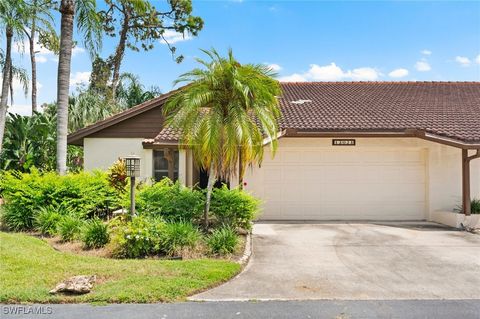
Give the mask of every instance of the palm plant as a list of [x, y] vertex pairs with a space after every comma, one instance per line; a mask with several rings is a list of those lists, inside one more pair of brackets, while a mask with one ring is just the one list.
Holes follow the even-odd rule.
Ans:
[[145, 89], [145, 87], [140, 81], [139, 77], [131, 73], [124, 72], [120, 76], [118, 85], [116, 88], [116, 101], [120, 104], [125, 108], [130, 108], [134, 106], [156, 97], [161, 94], [159, 88], [153, 87], [149, 90]]
[[2, 74], [2, 85], [0, 103], [0, 152], [2, 151], [3, 139], [7, 114], [7, 107], [9, 91], [11, 88], [12, 77], [13, 78], [11, 53], [12, 49], [12, 41], [15, 37], [15, 40], [20, 41], [23, 39], [23, 26], [28, 17], [29, 9], [23, 1], [0, 1], [0, 27], [5, 30], [6, 47], [5, 52]]
[[101, 44], [101, 38], [102, 28], [100, 19], [96, 11], [96, 0], [61, 0], [60, 4], [61, 22], [60, 45], [58, 68], [57, 87], [57, 171], [61, 174], [65, 174], [67, 167], [67, 145], [68, 123], [68, 110], [71, 63], [72, 50], [73, 46], [73, 39], [74, 19], [80, 32], [84, 34], [84, 43], [92, 58]]
[[194, 156], [200, 167], [209, 173], [206, 202], [204, 210], [204, 225], [208, 227], [208, 216], [212, 191], [216, 179], [228, 180], [237, 173], [237, 163], [240, 167], [238, 175], [241, 181], [245, 165], [260, 164], [263, 157], [265, 141], [270, 140], [270, 146], [273, 154], [277, 146], [278, 121], [280, 114], [277, 97], [281, 92], [279, 83], [272, 78], [275, 74], [267, 66], [256, 64], [241, 64], [235, 59], [230, 49], [227, 57], [222, 57], [213, 49], [210, 51], [202, 50], [208, 57], [210, 61], [196, 60], [205, 68], [197, 68], [180, 76], [175, 82], [187, 84], [169, 99], [165, 106], [166, 124], [179, 132], [181, 145], [192, 149]]

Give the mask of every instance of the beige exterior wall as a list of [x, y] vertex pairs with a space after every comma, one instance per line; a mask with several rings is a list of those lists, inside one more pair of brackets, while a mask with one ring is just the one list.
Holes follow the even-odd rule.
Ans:
[[140, 180], [147, 181], [152, 178], [153, 152], [149, 149], [144, 149], [142, 144], [143, 138], [84, 138], [84, 166], [86, 170], [100, 169], [105, 170], [109, 168], [118, 158], [133, 154], [137, 155], [141, 157], [141, 161]]
[[[461, 203], [461, 150], [456, 148], [415, 138], [356, 138], [357, 146], [331, 146], [331, 138], [280, 138], [278, 150], [293, 149], [306, 149], [323, 150], [327, 152], [345, 149], [352, 151], [366, 149], [384, 152], [388, 154], [395, 154], [388, 151], [420, 151], [425, 162], [425, 218], [430, 220], [433, 212], [444, 211], [451, 211]], [[119, 157], [131, 154], [141, 155], [141, 178], [148, 181], [152, 176], [153, 155], [152, 150], [142, 149], [142, 138], [86, 138], [84, 142], [85, 170], [100, 169], [107, 169]], [[191, 152], [186, 150], [180, 150], [180, 166], [179, 179], [185, 184], [192, 185], [195, 173]], [[480, 159], [471, 161], [471, 189], [473, 198], [480, 198]], [[259, 173], [258, 167], [246, 171], [245, 181], [252, 180], [252, 176]], [[265, 154], [265, 162], [272, 161], [270, 152], [267, 146]], [[231, 182], [232, 187], [239, 183], [235, 177]], [[247, 185], [247, 191], [252, 185]]]
[[[424, 154], [425, 166], [425, 218], [430, 220], [433, 212], [440, 211], [451, 211], [461, 204], [461, 178], [462, 174], [461, 167], [461, 149], [415, 138], [356, 138], [356, 146], [331, 146], [332, 138], [281, 138], [279, 141], [278, 150], [295, 149], [323, 150], [328, 153], [337, 150], [359, 150], [365, 149], [385, 152], [386, 156], [390, 156], [401, 149], [402, 152], [419, 151]], [[471, 190], [472, 198], [480, 198], [480, 158], [471, 162]], [[247, 169], [245, 182], [254, 181], [260, 172], [261, 168]], [[266, 149], [264, 163], [271, 161], [271, 153]], [[233, 179], [231, 185], [238, 185], [237, 179]], [[246, 189], [257, 188], [247, 185]]]

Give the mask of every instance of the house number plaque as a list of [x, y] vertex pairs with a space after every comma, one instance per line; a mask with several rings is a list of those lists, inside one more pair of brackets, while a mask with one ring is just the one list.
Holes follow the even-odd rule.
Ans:
[[335, 146], [355, 146], [356, 144], [356, 140], [354, 139], [332, 139], [332, 145]]

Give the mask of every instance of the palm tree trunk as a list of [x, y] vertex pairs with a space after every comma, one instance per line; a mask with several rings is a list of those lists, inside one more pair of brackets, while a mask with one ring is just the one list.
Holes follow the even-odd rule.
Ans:
[[212, 191], [216, 180], [215, 175], [214, 166], [213, 161], [211, 165], [210, 165], [208, 182], [207, 185], [207, 190], [205, 206], [204, 213], [204, 228], [208, 230], [208, 215], [210, 207]]
[[3, 71], [3, 77], [1, 97], [0, 104], [0, 154], [3, 146], [3, 140], [5, 128], [7, 112], [8, 97], [10, 85], [11, 74], [12, 70], [11, 63], [11, 45], [13, 36], [13, 32], [12, 28], [7, 26], [6, 31], [6, 46], [5, 59]]
[[116, 89], [118, 85], [120, 74], [120, 69], [121, 65], [124, 55], [126, 45], [128, 29], [129, 25], [130, 18], [129, 13], [125, 11], [124, 19], [122, 25], [122, 29], [120, 33], [120, 37], [119, 42], [114, 55], [112, 63], [113, 63], [112, 87], [112, 100], [115, 101], [116, 97]]
[[241, 190], [243, 190], [244, 185], [244, 181], [245, 167], [242, 157], [242, 151], [240, 147], [239, 149], [239, 154], [238, 158], [239, 164], [239, 181], [238, 188]]
[[[36, 69], [35, 46], [34, 48], [35, 43], [36, 25], [36, 20], [35, 13], [33, 13], [32, 23], [29, 38], [30, 59], [31, 63], [31, 74], [32, 80], [31, 84], [32, 88], [31, 96], [32, 108], [32, 114], [37, 111], [37, 100]], [[37, 0], [34, 0], [32, 6], [35, 8], [37, 4]]]
[[57, 85], [57, 172], [62, 175], [66, 173], [67, 149], [68, 119], [68, 101], [70, 80], [72, 48], [73, 44], [73, 28], [75, 5], [75, 0], [62, 0], [60, 8], [61, 16], [61, 30], [60, 49], [58, 66]]

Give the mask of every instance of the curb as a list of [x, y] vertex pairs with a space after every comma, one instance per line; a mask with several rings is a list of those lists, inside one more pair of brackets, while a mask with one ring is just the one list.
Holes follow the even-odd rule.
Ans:
[[252, 234], [250, 230], [246, 235], [246, 239], [244, 252], [242, 256], [235, 262], [241, 265], [242, 267], [246, 265], [248, 262], [252, 254], [252, 242], [251, 238]]

